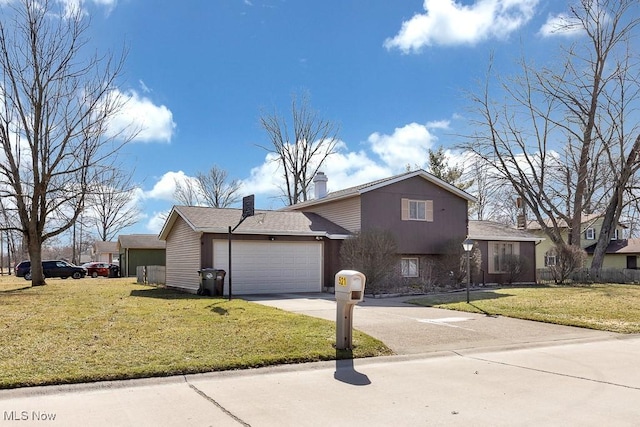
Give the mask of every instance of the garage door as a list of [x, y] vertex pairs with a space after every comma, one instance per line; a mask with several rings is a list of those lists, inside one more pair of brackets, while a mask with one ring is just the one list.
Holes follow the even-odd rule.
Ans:
[[[322, 242], [264, 242], [232, 241], [233, 294], [298, 292], [321, 292], [322, 268]], [[214, 268], [222, 269], [228, 272], [228, 241], [214, 241]], [[225, 280], [225, 294], [227, 291], [227, 280]]]

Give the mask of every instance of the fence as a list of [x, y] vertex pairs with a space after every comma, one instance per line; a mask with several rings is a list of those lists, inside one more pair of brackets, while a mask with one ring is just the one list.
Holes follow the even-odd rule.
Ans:
[[137, 283], [146, 284], [165, 285], [165, 266], [138, 266], [136, 269]]
[[[636, 284], [640, 283], [640, 270], [630, 269], [608, 268], [603, 268], [600, 273], [599, 277], [595, 278], [592, 277], [588, 268], [582, 268], [575, 272], [570, 276], [569, 281], [576, 283], [591, 283], [595, 282], [602, 283], [631, 283]], [[556, 283], [550, 269], [537, 269], [536, 273], [537, 281], [542, 284]]]

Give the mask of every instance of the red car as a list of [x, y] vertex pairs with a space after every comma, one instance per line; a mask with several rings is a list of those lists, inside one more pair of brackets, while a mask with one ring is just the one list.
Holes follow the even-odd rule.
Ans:
[[99, 276], [109, 277], [110, 264], [106, 263], [98, 262], [89, 262], [81, 266], [87, 269], [87, 275], [95, 278]]

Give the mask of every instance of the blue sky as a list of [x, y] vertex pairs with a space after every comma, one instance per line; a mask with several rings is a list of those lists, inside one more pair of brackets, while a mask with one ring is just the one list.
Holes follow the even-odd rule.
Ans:
[[160, 215], [170, 210], [175, 179], [186, 179], [217, 165], [243, 183], [242, 195], [255, 194], [257, 209], [276, 209], [283, 206], [278, 189], [279, 176], [260, 145], [270, 145], [267, 136], [258, 123], [261, 111], [273, 112], [275, 108], [287, 117], [293, 93], [309, 92], [312, 107], [323, 117], [341, 125], [339, 150], [325, 165], [329, 192], [401, 172], [408, 166], [427, 167], [427, 150], [441, 145], [451, 150], [468, 127], [467, 117], [470, 104], [463, 92], [473, 90], [486, 72], [491, 52], [495, 57], [494, 64], [504, 75], [514, 70], [514, 63], [523, 53], [532, 58], [547, 59], [566, 35], [553, 34], [548, 30], [568, 7], [564, 0], [369, 0], [365, 1], [327, 0], [194, 0], [181, 2], [162, 0], [64, 0], [84, 8], [91, 17], [90, 43], [101, 51], [127, 47], [128, 55], [120, 91], [129, 98], [123, 118], [138, 123], [143, 131], [124, 149], [123, 158], [139, 188], [137, 195], [143, 213], [140, 222], [123, 233], [157, 233], [162, 225]]

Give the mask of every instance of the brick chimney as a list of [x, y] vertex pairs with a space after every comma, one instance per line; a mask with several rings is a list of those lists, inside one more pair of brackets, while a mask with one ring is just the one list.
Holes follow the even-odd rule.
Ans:
[[317, 173], [313, 180], [314, 184], [314, 189], [315, 199], [320, 199], [325, 197], [327, 193], [327, 183], [328, 179], [323, 172], [317, 172]]

